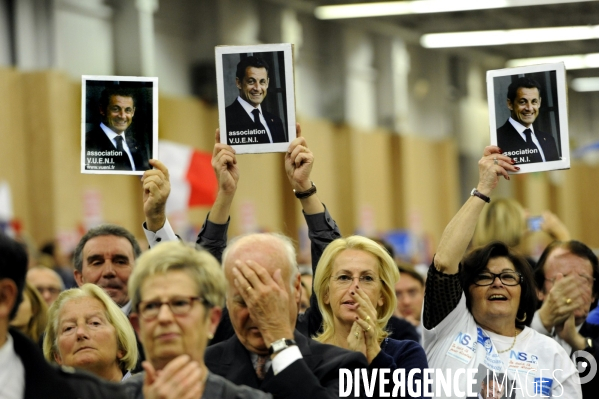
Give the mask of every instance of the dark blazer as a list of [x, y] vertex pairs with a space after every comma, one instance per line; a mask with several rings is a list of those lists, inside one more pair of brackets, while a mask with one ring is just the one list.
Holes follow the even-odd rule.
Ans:
[[296, 331], [294, 337], [302, 354], [303, 358], [294, 362], [277, 375], [273, 375], [272, 366], [263, 381], [258, 380], [248, 351], [235, 336], [225, 341], [207, 348], [205, 355], [205, 363], [211, 372], [221, 376], [238, 385], [244, 385], [270, 393], [276, 398], [295, 398], [300, 399], [339, 398], [339, 368], [346, 368], [353, 369], [367, 367], [366, 359], [363, 354], [346, 350], [338, 347], [319, 343], [308, 338]]
[[25, 370], [25, 386], [24, 399], [72, 399], [128, 399], [121, 385], [103, 381], [98, 378], [87, 373], [76, 371], [69, 367], [54, 367], [47, 362], [36, 344], [14, 329], [10, 329], [9, 332], [13, 339], [15, 352], [20, 358]]
[[[254, 121], [247, 113], [237, 99], [232, 104], [225, 108], [227, 134], [231, 131], [239, 131], [253, 129], [255, 125]], [[288, 140], [282, 121], [279, 117], [262, 109], [263, 116], [266, 121], [272, 137], [273, 143], [287, 142]]]
[[[527, 145], [508, 119], [504, 125], [497, 130], [497, 139], [499, 148], [505, 153], [522, 149], [527, 147]], [[560, 159], [555, 141], [552, 135], [535, 129], [534, 133], [538, 140], [544, 155], [546, 161], [555, 161]]]
[[[207, 379], [204, 386], [204, 391], [201, 399], [272, 399], [272, 395], [265, 393], [261, 391], [244, 386], [238, 386], [223, 378], [212, 373], [208, 373]], [[144, 399], [143, 391], [143, 387], [145, 376], [145, 371], [135, 375], [123, 382], [123, 384], [128, 393], [130, 399]]]
[[[132, 132], [128, 131], [126, 135], [126, 143], [129, 148], [137, 171], [142, 171], [150, 169], [149, 161], [151, 153], [149, 142], [142, 143], [134, 138]], [[105, 151], [116, 150], [114, 145], [98, 124], [90, 131], [86, 133], [86, 158], [87, 160], [87, 151]], [[131, 170], [128, 155], [124, 154], [121, 158], [115, 156], [116, 170]], [[87, 165], [86, 161], [86, 169], [90, 169]]]

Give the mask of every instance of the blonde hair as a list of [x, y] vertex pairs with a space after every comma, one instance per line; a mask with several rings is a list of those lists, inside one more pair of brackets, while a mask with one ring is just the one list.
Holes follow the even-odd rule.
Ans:
[[121, 370], [134, 370], [138, 359], [138, 354], [137, 343], [135, 333], [129, 321], [125, 315], [115, 302], [99, 287], [93, 284], [88, 283], [78, 288], [73, 288], [62, 292], [49, 309], [48, 316], [51, 321], [47, 326], [43, 344], [43, 352], [46, 359], [51, 362], [55, 362], [55, 355], [59, 353], [57, 344], [59, 321], [59, 316], [61, 311], [65, 304], [74, 299], [86, 297], [97, 299], [104, 305], [106, 318], [111, 325], [115, 327], [118, 350], [122, 351], [124, 355], [121, 359], [117, 359]]
[[29, 300], [31, 308], [31, 317], [26, 326], [19, 330], [36, 343], [39, 342], [42, 333], [46, 327], [48, 319], [47, 313], [48, 309], [47, 304], [37, 289], [26, 281], [23, 292], [24, 297], [26, 295]]
[[188, 247], [182, 243], [177, 241], [163, 243], [142, 254], [138, 259], [135, 267], [129, 279], [129, 292], [131, 296], [132, 311], [136, 312], [141, 298], [141, 285], [148, 277], [169, 272], [175, 270], [185, 271], [196, 285], [198, 290], [198, 295], [212, 306], [223, 307], [225, 300], [225, 294], [227, 285], [224, 274], [218, 262], [209, 252]]
[[473, 247], [478, 247], [483, 246], [493, 241], [500, 241], [504, 243], [509, 247], [513, 248], [519, 245], [526, 228], [525, 212], [523, 208], [516, 200], [509, 198], [499, 198], [494, 200], [484, 208], [478, 220], [472, 243]]
[[383, 305], [377, 308], [376, 332], [379, 343], [389, 335], [385, 328], [396, 307], [397, 300], [395, 294], [394, 287], [399, 279], [399, 273], [396, 263], [384, 248], [373, 240], [360, 236], [351, 236], [346, 238], [341, 238], [333, 241], [327, 246], [318, 263], [314, 277], [314, 292], [317, 298], [319, 308], [323, 318], [323, 332], [314, 338], [321, 342], [327, 342], [334, 337], [334, 315], [330, 305], [324, 304], [325, 297], [329, 295], [330, 281], [332, 274], [333, 264], [339, 254], [348, 249], [364, 251], [372, 255], [377, 259], [379, 276], [382, 285], [381, 292], [383, 299]]

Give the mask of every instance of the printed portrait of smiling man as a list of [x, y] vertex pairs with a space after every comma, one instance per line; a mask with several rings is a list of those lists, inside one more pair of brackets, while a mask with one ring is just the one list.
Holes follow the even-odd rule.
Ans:
[[510, 118], [497, 131], [497, 137], [498, 145], [504, 154], [510, 156], [518, 164], [555, 161], [560, 159], [558, 151], [554, 137], [549, 133], [543, 132], [535, 128], [533, 124], [539, 115], [542, 101], [541, 96], [541, 85], [535, 80], [528, 77], [521, 77], [509, 84], [507, 96], [507, 106], [510, 112]]
[[[86, 170], [133, 171], [141, 171], [150, 169], [149, 161], [150, 155], [148, 134], [134, 136], [131, 127], [133, 123], [136, 110], [136, 90], [129, 88], [118, 86], [114, 87], [108, 87], [103, 90], [100, 97], [98, 110], [101, 122], [90, 131], [86, 132], [85, 163]], [[143, 140], [138, 139], [143, 135]]]
[[246, 144], [261, 144], [287, 142], [287, 138], [282, 121], [280, 117], [263, 109], [262, 104], [267, 95], [270, 81], [269, 76], [269, 64], [264, 60], [255, 56], [244, 57], [237, 65], [235, 82], [240, 95], [225, 109], [227, 137], [227, 144], [231, 145]]

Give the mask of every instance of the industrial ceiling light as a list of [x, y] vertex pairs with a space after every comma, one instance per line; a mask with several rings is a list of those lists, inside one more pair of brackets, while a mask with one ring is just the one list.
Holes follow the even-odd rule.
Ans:
[[514, 7], [571, 3], [593, 1], [595, 0], [418, 0], [416, 1], [394, 1], [367, 3], [323, 6], [316, 7], [314, 14], [319, 19], [340, 19], [399, 15], [464, 11]]
[[571, 88], [576, 91], [581, 92], [599, 91], [599, 77], [590, 77], [588, 78], [577, 78], [572, 80], [570, 84]]
[[441, 48], [460, 47], [483, 46], [516, 44], [584, 40], [599, 39], [599, 25], [593, 26], [580, 26], [536, 28], [505, 30], [459, 32], [428, 34], [423, 35], [420, 40], [421, 45], [426, 48]]
[[593, 68], [599, 68], [599, 53], [589, 53], [591, 54], [569, 55], [531, 58], [513, 59], [506, 62], [506, 67], [513, 67], [550, 63], [564, 62], [566, 70]]

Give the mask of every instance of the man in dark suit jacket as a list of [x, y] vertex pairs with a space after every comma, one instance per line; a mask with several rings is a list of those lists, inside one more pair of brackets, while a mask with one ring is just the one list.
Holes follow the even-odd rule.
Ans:
[[505, 124], [497, 130], [497, 137], [498, 145], [505, 155], [512, 157], [517, 164], [555, 161], [560, 159], [558, 150], [553, 135], [533, 129], [533, 123], [537, 117], [541, 105], [540, 86], [535, 80], [527, 77], [523, 77], [511, 83], [508, 88], [507, 103], [511, 116]]
[[141, 141], [137, 140], [129, 129], [135, 113], [135, 98], [132, 89], [116, 87], [118, 88], [109, 87], [102, 92], [100, 100], [100, 113], [102, 117], [102, 123], [86, 133], [85, 163], [87, 170], [132, 170], [141, 171], [150, 169], [149, 160], [151, 154], [149, 140]]
[[242, 384], [270, 393], [275, 397], [294, 398], [339, 398], [339, 368], [355, 369], [368, 367], [363, 354], [316, 342], [295, 330], [301, 292], [301, 279], [299, 273], [293, 273], [294, 267], [290, 262], [296, 258], [292, 242], [282, 235], [270, 234], [254, 234], [239, 238], [228, 246], [223, 255], [223, 263], [226, 277], [229, 283], [226, 302], [235, 335], [227, 340], [206, 348], [205, 362], [210, 371], [226, 378], [236, 384]]
[[25, 282], [28, 261], [24, 247], [0, 232], [0, 355], [0, 397], [17, 397], [28, 399], [49, 398], [74, 399], [78, 398], [85, 399], [126, 399], [125, 391], [120, 385], [107, 383], [87, 373], [77, 372], [69, 367], [56, 368], [47, 363], [42, 354], [37, 344], [33, 342], [16, 330], [8, 328], [9, 321], [15, 316], [22, 298], [22, 293]]
[[231, 145], [244, 144], [257, 144], [287, 142], [288, 140], [282, 120], [277, 116], [262, 109], [261, 104], [266, 96], [269, 83], [268, 71], [269, 67], [265, 60], [252, 56], [243, 59], [238, 63], [236, 71], [236, 83], [240, 95], [225, 109], [227, 137], [227, 144]]
[[[586, 245], [578, 241], [555, 241], [546, 248], [540, 258], [535, 269], [535, 279], [542, 304], [533, 317], [531, 327], [541, 333], [551, 336], [559, 342], [570, 355], [581, 350], [594, 359], [596, 366], [599, 353], [599, 326], [586, 322], [586, 318], [592, 305], [596, 303], [599, 293], [599, 260], [592, 250]], [[599, 388], [599, 377], [595, 377], [581, 384], [583, 398], [595, 397]], [[589, 372], [593, 367], [579, 368], [581, 381], [589, 376], [593, 377]], [[582, 359], [579, 352], [577, 362], [585, 362], [588, 366], [592, 363], [591, 359]]]

